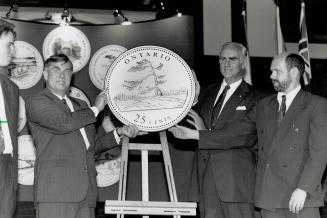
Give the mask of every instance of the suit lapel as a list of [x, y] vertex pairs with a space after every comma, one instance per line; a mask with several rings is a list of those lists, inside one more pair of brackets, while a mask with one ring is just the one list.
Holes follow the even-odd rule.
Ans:
[[[84, 105], [82, 105], [75, 99], [71, 97], [69, 97], [69, 98], [71, 101], [73, 105], [74, 109], [74, 111], [76, 111], [86, 109], [86, 108], [82, 106]], [[86, 127], [83, 127], [85, 131], [87, 137], [90, 144], [90, 146], [87, 150], [89, 151], [92, 146], [93, 146], [92, 135], [89, 130], [89, 126], [84, 126]], [[84, 146], [85, 148], [87, 147], [85, 146]], [[68, 95], [66, 96], [68, 97]]]
[[[0, 80], [2, 88], [3, 93], [4, 103], [7, 120], [12, 122], [8, 122], [9, 129], [12, 142], [17, 136], [17, 132], [18, 116], [17, 111], [18, 113], [19, 102], [12, 100], [17, 98], [18, 93], [14, 93], [14, 89], [11, 87], [15, 86], [13, 85], [10, 79], [3, 75], [0, 75], [1, 76]], [[17, 149], [16, 148], [13, 144], [13, 149]]]
[[[279, 145], [278, 140], [285, 138], [284, 134], [288, 134], [290, 129], [290, 126], [294, 123], [297, 118], [301, 116], [301, 112], [305, 106], [306, 103], [305, 98], [305, 92], [301, 89], [294, 99], [286, 113], [285, 116], [282, 121], [279, 128], [277, 129], [273, 139], [271, 148], [270, 152], [272, 152], [277, 145]], [[276, 119], [277, 121], [277, 116]]]
[[265, 144], [269, 145], [271, 147], [274, 138], [278, 127], [277, 121], [279, 105], [277, 100], [277, 96], [276, 94], [271, 97], [266, 105], [264, 105], [264, 119], [265, 127], [264, 131], [267, 132], [266, 137], [263, 139], [267, 142]]
[[212, 87], [207, 93], [204, 100], [203, 104], [201, 108], [201, 114], [207, 127], [210, 128], [211, 124], [211, 117], [213, 110], [214, 104], [219, 91], [220, 85], [215, 85], [217, 86]]
[[65, 105], [63, 103], [61, 100], [62, 99], [60, 99], [52, 93], [51, 93], [49, 89], [45, 88], [43, 91], [44, 96], [45, 95], [58, 105], [59, 107], [65, 111], [70, 111], [70, 109]]
[[250, 90], [249, 85], [242, 81], [242, 82], [239, 86], [230, 97], [226, 103], [225, 104], [217, 120], [216, 128], [220, 128], [229, 120], [231, 116], [234, 116], [234, 113], [237, 107], [240, 103], [248, 94]]

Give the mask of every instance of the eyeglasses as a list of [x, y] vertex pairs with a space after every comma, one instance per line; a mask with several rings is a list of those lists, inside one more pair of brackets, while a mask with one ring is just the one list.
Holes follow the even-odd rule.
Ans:
[[227, 63], [225, 62], [229, 61], [229, 63], [234, 64], [236, 64], [240, 59], [236, 57], [224, 58], [226, 57], [220, 57], [219, 59], [219, 63]]

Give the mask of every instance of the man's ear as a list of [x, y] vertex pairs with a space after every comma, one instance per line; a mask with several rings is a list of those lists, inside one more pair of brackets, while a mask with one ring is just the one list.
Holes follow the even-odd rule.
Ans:
[[294, 67], [290, 69], [290, 74], [292, 78], [295, 78], [299, 76], [300, 74], [299, 70], [295, 67]]
[[45, 69], [43, 72], [43, 75], [46, 82], [48, 78], [48, 73]]

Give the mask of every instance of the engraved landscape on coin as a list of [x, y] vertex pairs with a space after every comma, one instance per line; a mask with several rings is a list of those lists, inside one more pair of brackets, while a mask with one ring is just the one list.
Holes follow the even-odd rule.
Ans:
[[165, 79], [166, 75], [162, 70], [164, 65], [161, 63], [157, 66], [153, 65], [148, 59], [143, 59], [130, 68], [127, 72], [132, 72], [138, 75], [129, 80], [124, 80], [124, 83], [122, 85], [126, 91], [133, 91], [131, 95], [127, 92], [122, 92], [115, 96], [114, 100], [118, 107], [120, 111], [124, 112], [129, 111], [156, 110], [161, 109], [178, 108], [183, 107], [187, 98], [188, 93], [187, 88], [171, 89], [166, 90], [161, 87], [168, 81]]

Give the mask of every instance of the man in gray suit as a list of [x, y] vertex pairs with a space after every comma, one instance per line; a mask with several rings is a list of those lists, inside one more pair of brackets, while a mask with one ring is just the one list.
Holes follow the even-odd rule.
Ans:
[[14, 26], [10, 23], [0, 19], [0, 218], [11, 218], [14, 214], [16, 203], [17, 179], [18, 168], [17, 167], [18, 146], [17, 137], [17, 131], [19, 103], [19, 89], [8, 77], [8, 70], [7, 68], [10, 63], [15, 52], [14, 43], [16, 34], [14, 30]]
[[[219, 144], [216, 139], [215, 131], [222, 128], [230, 123], [239, 121], [246, 115], [247, 111], [253, 107], [260, 96], [252, 87], [243, 80], [243, 73], [246, 66], [246, 49], [242, 44], [231, 42], [227, 42], [222, 46], [219, 58], [220, 70], [223, 76], [223, 82], [212, 85], [201, 91], [198, 106], [199, 115], [191, 110], [190, 115], [194, 121], [193, 123], [198, 130], [192, 130], [199, 133], [197, 159], [198, 182], [200, 191], [199, 205], [201, 217], [206, 218], [218, 217], [227, 218], [254, 218], [254, 203], [255, 163], [255, 156], [252, 147], [255, 142], [255, 137], [237, 148], [230, 149], [224, 144]], [[170, 129], [176, 137], [178, 130], [178, 126]]]
[[68, 97], [67, 92], [69, 88], [73, 71], [73, 66], [68, 57], [62, 54], [58, 54], [49, 57], [45, 62], [44, 71], [44, 75], [46, 82], [46, 88], [41, 92], [33, 96], [27, 101], [26, 106], [28, 118], [28, 122], [36, 148], [35, 179], [35, 199], [38, 218], [91, 218], [95, 216], [94, 209], [96, 205], [97, 193], [95, 164], [94, 159], [94, 153], [98, 150], [108, 149], [112, 146], [117, 145], [120, 136], [124, 135], [130, 137], [135, 137], [138, 133], [138, 129], [134, 126], [123, 126], [118, 128], [112, 132], [96, 138], [94, 124], [98, 113], [103, 110], [106, 103], [105, 95], [100, 93], [95, 100], [95, 105], [90, 108], [85, 102], [75, 98]]

